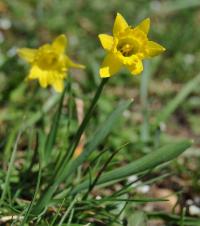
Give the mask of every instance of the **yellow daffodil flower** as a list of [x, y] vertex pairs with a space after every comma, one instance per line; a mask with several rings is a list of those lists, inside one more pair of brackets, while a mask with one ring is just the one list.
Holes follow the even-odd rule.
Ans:
[[142, 21], [138, 26], [134, 27], [129, 26], [126, 21], [121, 14], [118, 13], [115, 20], [113, 30], [113, 36], [105, 34], [100, 34], [99, 37], [101, 43], [103, 47], [107, 52], [107, 54], [101, 66], [100, 71], [100, 75], [102, 78], [109, 77], [116, 73], [124, 66], [134, 75], [140, 74], [143, 70], [143, 65], [142, 60], [146, 58], [150, 58], [158, 55], [165, 51], [165, 48], [155, 42], [149, 40], [147, 36], [149, 31], [150, 25], [150, 19], [148, 18]]
[[64, 88], [64, 80], [66, 77], [68, 68], [72, 67], [79, 68], [84, 68], [84, 66], [79, 64], [74, 63], [65, 53], [65, 51], [67, 44], [67, 39], [65, 35], [60, 35], [50, 44], [45, 44], [38, 48], [39, 49], [22, 48], [18, 50], [18, 55], [32, 65], [28, 76], [28, 80], [38, 79], [41, 87], [45, 88], [49, 85], [53, 86], [54, 89], [58, 92], [62, 92]]

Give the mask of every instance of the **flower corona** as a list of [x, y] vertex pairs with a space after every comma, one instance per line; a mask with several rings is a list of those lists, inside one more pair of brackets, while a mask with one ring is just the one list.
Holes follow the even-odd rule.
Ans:
[[127, 68], [134, 75], [140, 74], [143, 70], [143, 65], [142, 61], [146, 58], [150, 58], [158, 55], [165, 51], [165, 48], [155, 42], [149, 40], [147, 36], [149, 31], [150, 25], [150, 19], [148, 18], [142, 21], [138, 26], [134, 27], [128, 25], [126, 21], [121, 14], [117, 13], [117, 15], [114, 23], [113, 32], [113, 36], [105, 34], [100, 34], [99, 37], [101, 43], [103, 47], [107, 52], [107, 54], [101, 66], [100, 71], [100, 75], [102, 78], [109, 77], [113, 75], [119, 71], [123, 66]]
[[22, 48], [18, 50], [19, 56], [31, 64], [31, 68], [28, 77], [29, 80], [38, 79], [41, 87], [45, 88], [49, 85], [53, 86], [54, 89], [58, 92], [62, 92], [64, 88], [64, 80], [67, 75], [68, 68], [72, 67], [79, 68], [84, 68], [84, 66], [79, 64], [74, 63], [65, 53], [65, 51], [67, 44], [67, 39], [65, 35], [60, 35], [50, 44], [45, 44], [38, 48], [39, 49]]

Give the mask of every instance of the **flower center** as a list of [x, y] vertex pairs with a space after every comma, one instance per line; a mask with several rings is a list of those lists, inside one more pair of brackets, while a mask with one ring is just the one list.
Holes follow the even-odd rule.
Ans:
[[117, 50], [125, 57], [129, 57], [138, 52], [139, 46], [138, 42], [135, 40], [131, 38], [126, 38], [119, 40], [119, 42], [117, 46]]
[[37, 63], [40, 68], [44, 70], [55, 69], [56, 65], [57, 67], [58, 61], [58, 56], [54, 51], [49, 48], [47, 48], [41, 47], [41, 48], [38, 52], [36, 59]]

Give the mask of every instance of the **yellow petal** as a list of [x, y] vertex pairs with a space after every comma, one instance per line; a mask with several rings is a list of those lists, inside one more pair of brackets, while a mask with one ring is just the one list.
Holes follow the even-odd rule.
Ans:
[[48, 84], [48, 72], [44, 71], [43, 70], [41, 74], [40, 74], [38, 79], [39, 79], [40, 86], [44, 88], [46, 88]]
[[113, 45], [113, 37], [109, 35], [105, 34], [101, 34], [98, 36], [102, 45], [104, 49], [108, 50], [112, 50], [111, 49]]
[[65, 56], [65, 59], [67, 67], [71, 67], [76, 68], [83, 69], [86, 67], [83, 65], [74, 63], [68, 56]]
[[128, 27], [128, 25], [126, 21], [123, 16], [119, 13], [118, 12], [114, 23], [113, 30], [113, 34], [116, 35], [120, 32], [124, 30]]
[[48, 84], [48, 78], [49, 76], [48, 71], [42, 70], [36, 65], [34, 65], [31, 69], [29, 75], [28, 74], [28, 79], [32, 80], [34, 79], [38, 79], [41, 87], [46, 88]]
[[138, 63], [136, 63], [130, 66], [127, 66], [127, 67], [131, 72], [133, 75], [137, 75], [141, 73], [143, 70], [143, 65], [141, 60], [138, 60]]
[[100, 77], [105, 78], [105, 77], [109, 77], [118, 72], [122, 66], [122, 64], [114, 55], [110, 53], [110, 54], [107, 55], [104, 60], [100, 68]]
[[24, 48], [20, 48], [22, 49], [18, 49], [18, 53], [20, 57], [30, 63], [32, 63], [34, 60], [35, 55], [37, 51], [36, 49]]
[[54, 80], [53, 80], [51, 84], [57, 93], [58, 92], [62, 92], [64, 88], [64, 81], [61, 79], [56, 79]]
[[137, 26], [134, 28], [137, 28], [144, 32], [144, 33], [148, 34], [150, 27], [150, 18], [147, 18], [144, 20]]
[[39, 78], [39, 76], [44, 72], [36, 65], [32, 66], [32, 67], [29, 73], [28, 78], [29, 80], [30, 78], [30, 80]]
[[52, 46], [55, 50], [55, 51], [59, 53], [63, 53], [65, 50], [67, 44], [67, 40], [66, 36], [62, 34], [63, 35], [60, 35], [53, 41]]
[[156, 56], [160, 54], [166, 50], [164, 47], [157, 43], [152, 41], [148, 41], [147, 45], [145, 49], [145, 52], [147, 56], [152, 57]]

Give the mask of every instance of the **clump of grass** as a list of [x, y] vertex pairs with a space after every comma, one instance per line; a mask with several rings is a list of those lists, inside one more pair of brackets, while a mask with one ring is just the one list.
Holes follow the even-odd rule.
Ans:
[[[101, 92], [108, 79], [102, 81], [81, 124], [67, 149], [62, 149], [58, 150], [56, 146], [60, 141], [58, 136], [58, 132], [60, 128], [60, 119], [62, 115], [63, 105], [66, 93], [66, 88], [59, 99], [59, 103], [51, 124], [49, 133], [46, 134], [41, 128], [35, 131], [36, 137], [29, 133], [31, 144], [36, 139], [34, 154], [31, 156], [29, 166], [22, 171], [18, 171], [18, 183], [12, 181], [12, 175], [16, 169], [15, 165], [17, 146], [22, 135], [29, 128], [23, 126], [15, 144], [8, 167], [8, 171], [4, 185], [2, 189], [1, 202], [1, 206], [5, 216], [9, 213], [13, 215], [18, 216], [14, 222], [19, 223], [23, 225], [29, 222], [40, 224], [45, 221], [52, 225], [59, 225], [75, 223], [79, 222], [83, 224], [91, 222], [105, 224], [119, 224], [123, 225], [123, 219], [119, 217], [125, 210], [126, 205], [130, 203], [141, 203], [163, 201], [167, 201], [164, 199], [159, 199], [135, 197], [131, 197], [125, 186], [122, 191], [117, 191], [110, 196], [106, 196], [96, 199], [93, 191], [100, 188], [112, 187], [113, 184], [122, 183], [119, 181], [126, 181], [126, 178], [132, 175], [144, 175], [151, 170], [156, 167], [175, 158], [184, 151], [192, 144], [188, 141], [183, 141], [173, 144], [166, 145], [151, 152], [143, 157], [114, 169], [108, 169], [118, 152], [126, 148], [127, 143], [111, 154], [108, 148], [92, 160], [94, 155], [98, 148], [110, 134], [113, 128], [119, 120], [125, 110], [132, 104], [133, 100], [121, 101], [118, 105], [98, 127], [88, 140], [79, 156], [74, 157], [74, 153], [79, 143], [81, 136], [86, 129], [96, 105]], [[117, 211], [119, 203], [125, 207]], [[59, 161], [61, 155], [63, 160]], [[87, 169], [84, 165], [88, 165]], [[9, 145], [10, 149], [13, 146]], [[29, 178], [32, 178], [30, 183]]]

